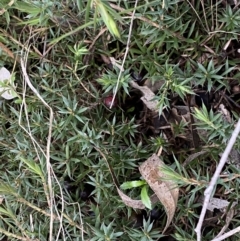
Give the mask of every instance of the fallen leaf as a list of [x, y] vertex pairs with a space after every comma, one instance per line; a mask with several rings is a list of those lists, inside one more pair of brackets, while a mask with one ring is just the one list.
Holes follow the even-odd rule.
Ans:
[[162, 87], [165, 82], [164, 80], [158, 80], [154, 81], [154, 82], [148, 79], [146, 79], [144, 83], [144, 86], [146, 86], [153, 92], [158, 92], [161, 87]]
[[[216, 238], [220, 236], [225, 232], [229, 225], [235, 213], [234, 207], [236, 206], [237, 202], [232, 202], [231, 207], [228, 211], [227, 209], [230, 203], [229, 201], [217, 198], [211, 198], [207, 207], [208, 210], [212, 212], [215, 210], [213, 209], [219, 209], [224, 215], [226, 212], [226, 220], [225, 224], [222, 228], [218, 235], [217, 234]], [[200, 197], [200, 200], [203, 204], [204, 199], [203, 197]]]
[[120, 69], [123, 73], [124, 69], [121, 65], [120, 62], [115, 59], [116, 58], [111, 57], [109, 58], [111, 63], [111, 64], [119, 69]]
[[[142, 200], [135, 200], [131, 198], [125, 194], [118, 188], [117, 189], [118, 193], [125, 205], [128, 205], [126, 206], [131, 207], [137, 209], [145, 209], [145, 205], [143, 204]], [[155, 194], [150, 197], [150, 199], [152, 204], [157, 203], [155, 202], [159, 201], [157, 196]]]
[[[226, 209], [230, 203], [231, 202], [229, 202], [226, 200], [221, 199], [217, 198], [211, 198], [208, 205], [207, 209], [213, 212], [215, 208], [216, 209], [218, 209], [223, 212], [224, 212], [224, 209]], [[231, 207], [234, 207], [237, 203], [238, 202], [233, 202]], [[203, 199], [199, 199], [202, 201], [203, 201]]]
[[[159, 201], [163, 204], [167, 214], [167, 222], [163, 231], [163, 234], [170, 224], [174, 216], [177, 205], [179, 190], [174, 182], [168, 179], [166, 175], [159, 170], [165, 165], [159, 158], [156, 154], [154, 154], [138, 167], [141, 174], [150, 187], [155, 193], [150, 197], [151, 205]], [[117, 189], [118, 193], [122, 200], [127, 206], [138, 209], [144, 209], [145, 205], [143, 204], [142, 200], [135, 200], [131, 198], [125, 194], [118, 188]]]
[[143, 102], [147, 107], [149, 109], [152, 111], [158, 112], [158, 106], [157, 108], [158, 102], [157, 100], [153, 100], [155, 96], [155, 94], [146, 86], [139, 86], [136, 82], [132, 81], [130, 83], [132, 87], [133, 87], [141, 91], [143, 95], [141, 98], [141, 99]]
[[218, 110], [219, 114], [220, 112], [223, 118], [223, 120], [224, 120], [229, 123], [233, 122], [232, 121], [230, 113], [223, 104], [220, 104]]
[[145, 207], [141, 200], [135, 200], [131, 198], [125, 194], [118, 188], [117, 189], [117, 190], [119, 194], [119, 195], [124, 203], [126, 205], [133, 208], [140, 209], [144, 209]]
[[163, 233], [164, 233], [170, 224], [172, 220], [176, 210], [179, 192], [179, 190], [174, 182], [170, 180], [166, 180], [167, 176], [163, 173], [161, 172], [160, 168], [165, 165], [159, 158], [156, 154], [154, 154], [149, 158], [145, 161], [145, 162], [141, 164], [139, 168], [140, 172], [143, 177], [147, 182], [158, 198], [163, 205], [167, 214], [167, 222], [163, 231]]

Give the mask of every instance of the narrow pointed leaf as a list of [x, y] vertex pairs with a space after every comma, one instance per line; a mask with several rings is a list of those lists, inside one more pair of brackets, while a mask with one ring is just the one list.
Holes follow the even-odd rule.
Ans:
[[152, 208], [151, 201], [148, 194], [147, 190], [147, 186], [146, 185], [144, 186], [143, 187], [141, 191], [141, 199], [143, 203], [147, 208], [151, 210]]

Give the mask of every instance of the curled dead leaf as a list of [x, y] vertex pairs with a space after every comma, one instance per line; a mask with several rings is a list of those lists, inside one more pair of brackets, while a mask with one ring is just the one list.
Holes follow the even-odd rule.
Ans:
[[[166, 174], [162, 173], [161, 168], [164, 164], [155, 153], [143, 163], [140, 165], [139, 169], [141, 174], [151, 188], [155, 192], [150, 198], [152, 204], [153, 204], [159, 201], [163, 204], [167, 214], [167, 222], [163, 231], [164, 233], [172, 221], [176, 209], [178, 198], [179, 191], [176, 185], [173, 181], [167, 179]], [[135, 200], [131, 198], [125, 194], [118, 188], [117, 188], [119, 195], [124, 203], [128, 206], [134, 208], [139, 209], [143, 209], [146, 207], [141, 200]]]
[[[221, 230], [216, 237], [216, 238], [220, 236], [226, 231], [230, 224], [233, 218], [236, 213], [235, 207], [237, 204], [237, 202], [232, 202], [231, 205], [230, 209], [228, 210], [230, 203], [229, 201], [223, 199], [217, 198], [212, 197], [209, 202], [207, 209], [212, 212], [215, 210], [213, 209], [218, 209], [224, 214], [226, 214], [226, 219], [225, 224], [222, 228]], [[200, 197], [199, 201], [203, 203], [204, 199], [203, 195], [202, 197]], [[222, 217], [224, 216], [223, 214]]]
[[[133, 208], [140, 209], [144, 209], [145, 207], [145, 206], [141, 200], [135, 200], [131, 198], [125, 194], [118, 188], [117, 189], [118, 193], [125, 205], [126, 205]], [[150, 199], [152, 203], [157, 203], [155, 202], [159, 201], [157, 196], [154, 193], [150, 198]]]
[[159, 158], [156, 154], [154, 154], [143, 163], [141, 165], [139, 168], [140, 172], [143, 177], [147, 182], [158, 198], [163, 205], [167, 214], [167, 222], [163, 231], [164, 233], [172, 221], [172, 220], [176, 210], [179, 192], [179, 190], [174, 182], [170, 180], [166, 180], [167, 178], [166, 176], [160, 169], [164, 164]]
[[146, 86], [139, 86], [136, 82], [132, 81], [130, 83], [132, 86], [133, 87], [141, 91], [143, 95], [141, 98], [141, 99], [147, 107], [149, 109], [152, 111], [157, 112], [158, 110], [158, 102], [157, 100], [153, 100], [155, 96], [155, 94]]

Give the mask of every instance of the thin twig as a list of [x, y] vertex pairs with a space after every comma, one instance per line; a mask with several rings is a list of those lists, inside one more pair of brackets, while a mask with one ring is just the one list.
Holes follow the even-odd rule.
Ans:
[[53, 112], [52, 108], [48, 105], [35, 88], [32, 84], [29, 78], [26, 70], [26, 66], [24, 62], [23, 58], [20, 58], [21, 67], [23, 74], [25, 80], [30, 88], [33, 92], [49, 110], [49, 129], [47, 142], [46, 151], [46, 162], [48, 178], [48, 185], [50, 201], [49, 207], [51, 215], [50, 218], [50, 225], [49, 236], [49, 240], [52, 241], [53, 233], [53, 220], [54, 222], [53, 213], [53, 199], [54, 197], [52, 188], [52, 184], [51, 173], [53, 172], [52, 167], [50, 161], [50, 151], [52, 132]]
[[195, 231], [197, 234], [197, 241], [201, 241], [201, 229], [206, 212], [209, 202], [210, 199], [212, 195], [213, 190], [216, 184], [223, 167], [224, 167], [225, 164], [231, 151], [231, 150], [235, 143], [240, 131], [240, 119], [239, 119], [235, 129], [234, 130], [231, 137], [223, 154], [222, 155], [222, 156], [215, 172], [213, 176], [209, 185], [205, 191], [204, 194], [205, 197], [204, 202], [200, 216], [197, 226], [195, 229]]
[[[65, 232], [63, 226], [63, 218], [64, 206], [65, 208], [64, 204], [64, 200], [63, 193], [61, 185], [58, 180], [54, 172], [52, 172], [54, 177], [56, 181], [58, 186], [59, 186], [61, 201], [61, 214], [59, 214], [58, 209], [56, 204], [54, 205], [56, 213], [57, 213], [58, 218], [60, 222], [60, 224], [56, 239], [56, 241], [57, 241], [61, 233], [62, 230], [62, 234], [64, 238], [65, 234]], [[55, 198], [53, 201], [55, 202]]]
[[235, 234], [236, 233], [240, 232], [240, 226], [224, 234], [217, 238], [215, 238], [212, 240], [210, 241], [220, 241], [225, 239]]
[[220, 30], [215, 30], [217, 31], [213, 31], [208, 33], [209, 35], [213, 34], [220, 33], [232, 34], [240, 36], [240, 34], [235, 32]]
[[114, 93], [113, 98], [111, 103], [110, 108], [111, 109], [115, 101], [116, 96], [118, 89], [121, 76], [124, 68], [124, 63], [125, 65], [126, 58], [128, 54], [130, 43], [132, 31], [133, 23], [134, 18], [136, 9], [138, 2], [138, 0], [135, 0], [135, 3], [133, 12], [131, 17], [131, 21], [130, 24], [128, 37], [126, 49], [122, 63], [118, 77], [117, 83]]
[[[44, 215], [44, 216], [51, 217], [56, 221], [57, 220], [61, 222], [59, 215], [54, 215], [56, 214], [50, 215], [52, 214], [40, 208], [29, 202], [23, 198], [19, 196], [15, 195], [17, 201], [23, 204], [28, 206], [34, 210], [35, 210], [40, 213]], [[64, 213], [62, 213], [62, 216], [66, 219], [68, 220], [70, 225], [77, 228], [83, 232], [81, 233], [87, 233], [83, 228], [82, 221], [80, 225], [77, 223], [66, 214]]]
[[[62, 188], [52, 168], [50, 161], [50, 150], [52, 130], [53, 113], [52, 109], [42, 98], [35, 88], [33, 87], [27, 74], [26, 67], [25, 63], [21, 57], [21, 66], [25, 82], [43, 103], [50, 111], [49, 124], [49, 130], [47, 144], [46, 153], [42, 150], [40, 146], [33, 137], [31, 132], [29, 122], [28, 125], [28, 129], [30, 130], [26, 130], [22, 125], [22, 128], [28, 133], [30, 137], [33, 142], [36, 152], [38, 155], [37, 147], [36, 149], [35, 144], [38, 146], [46, 159], [47, 166], [48, 180], [48, 189], [46, 194], [47, 196], [50, 212], [50, 214], [46, 212], [44, 213], [45, 215], [50, 217], [50, 235], [48, 235], [52, 238], [48, 240], [52, 240], [53, 220], [55, 220], [56, 219], [60, 221], [60, 225], [56, 240], [58, 240], [61, 230], [64, 237], [64, 231], [62, 223], [63, 223], [63, 217], [64, 217], [69, 220], [69, 223], [74, 226], [75, 226], [81, 230], [82, 241], [83, 239], [83, 235], [85, 232], [83, 228], [83, 224], [80, 211], [80, 218], [81, 224], [80, 226], [77, 224], [66, 215], [64, 213], [64, 200]], [[52, 185], [52, 176], [53, 176], [58, 186], [59, 186], [61, 199], [61, 210], [60, 215], [56, 207], [56, 205], [54, 205], [57, 215], [57, 217], [53, 212], [53, 205], [54, 199]], [[25, 99], [26, 85], [23, 92], [23, 100], [25, 108], [27, 107], [26, 102], [25, 104]], [[26, 54], [25, 59], [28, 58]], [[28, 117], [26, 112], [27, 119], [28, 121]], [[49, 194], [49, 199], [48, 197]]]
[[[19, 119], [18, 122], [20, 127], [28, 134], [31, 139], [34, 149], [39, 160], [40, 160], [39, 152], [38, 151], [37, 147], [38, 147], [46, 159], [46, 155], [44, 151], [40, 146], [33, 136], [31, 130], [29, 118], [28, 113], [29, 112], [26, 101], [26, 93], [27, 83], [25, 80], [23, 83], [22, 102], [20, 109]], [[50, 200], [47, 188], [46, 182], [43, 179], [43, 184], [44, 190], [47, 200], [49, 207], [50, 205]], [[22, 124], [22, 112], [23, 108], [24, 108], [27, 125], [27, 130]], [[27, 63], [27, 54], [24, 58], [24, 63]], [[28, 50], [30, 47], [29, 45]]]
[[19, 236], [20, 235], [16, 235], [5, 230], [1, 228], [0, 229], [0, 233], [2, 233], [9, 237], [14, 238], [18, 240], [27, 241], [40, 241], [37, 239], [31, 239]]

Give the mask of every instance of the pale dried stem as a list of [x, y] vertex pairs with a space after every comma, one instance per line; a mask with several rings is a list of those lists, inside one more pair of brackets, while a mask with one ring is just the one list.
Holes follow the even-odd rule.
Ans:
[[114, 103], [118, 89], [120, 80], [121, 78], [124, 67], [124, 66], [126, 59], [126, 58], [128, 54], [130, 44], [132, 32], [133, 22], [135, 14], [136, 9], [138, 2], [138, 0], [135, 0], [135, 3], [133, 12], [131, 16], [131, 20], [130, 24], [128, 37], [126, 49], [122, 63], [118, 77], [117, 83], [114, 93], [113, 98], [111, 103], [110, 108], [111, 109]]
[[[19, 124], [26, 132], [30, 137], [33, 143], [38, 159], [39, 157], [37, 146], [38, 147], [46, 159], [48, 179], [48, 189], [45, 183], [43, 183], [44, 189], [47, 199], [50, 211], [50, 214], [45, 212], [44, 214], [50, 217], [50, 225], [49, 240], [52, 240], [53, 226], [53, 221], [56, 219], [60, 221], [60, 225], [56, 239], [57, 241], [61, 231], [64, 237], [65, 233], [63, 227], [63, 216], [67, 219], [72, 226], [75, 226], [81, 230], [82, 240], [85, 240], [83, 236], [85, 232], [83, 228], [83, 223], [81, 215], [81, 211], [79, 208], [81, 226], [77, 224], [64, 213], [64, 200], [63, 195], [62, 188], [52, 168], [50, 161], [50, 151], [52, 132], [53, 113], [52, 109], [44, 100], [38, 92], [31, 83], [27, 73], [26, 66], [26, 61], [29, 51], [29, 46], [25, 57], [20, 59], [21, 66], [23, 75], [25, 81], [23, 91], [23, 104], [21, 105], [21, 111], [24, 106], [28, 127], [28, 131], [21, 125], [21, 121], [22, 111], [20, 113]], [[28, 116], [27, 105], [25, 100], [26, 90], [26, 83], [34, 93], [49, 110], [49, 129], [46, 150], [46, 154], [42, 149], [40, 145], [37, 142], [32, 135]], [[53, 205], [53, 201], [55, 203], [52, 185], [52, 175], [60, 189], [61, 205], [61, 213], [60, 215], [55, 205]], [[57, 216], [52, 212], [54, 207], [57, 214]]]
[[47, 169], [48, 183], [49, 201], [50, 217], [50, 221], [49, 240], [52, 241], [53, 233], [53, 219], [54, 221], [53, 214], [53, 199], [54, 197], [52, 187], [52, 182], [51, 173], [53, 172], [52, 167], [50, 161], [50, 151], [52, 132], [53, 112], [52, 108], [48, 105], [35, 88], [32, 84], [28, 76], [26, 69], [26, 64], [23, 58], [20, 58], [21, 67], [24, 79], [25, 80], [27, 84], [33, 92], [49, 110], [49, 129], [47, 142], [46, 151], [46, 163]]
[[5, 230], [0, 227], [0, 233], [2, 233], [6, 235], [8, 237], [10, 237], [18, 240], [27, 241], [40, 241], [37, 239], [31, 239], [19, 236], [20, 235], [16, 235]]
[[201, 241], [201, 229], [204, 219], [209, 202], [210, 199], [212, 195], [213, 190], [216, 184], [220, 174], [224, 166], [233, 147], [239, 134], [240, 130], [240, 119], [239, 119], [234, 131], [233, 131], [232, 135], [222, 156], [214, 174], [209, 185], [206, 190], [205, 189], [204, 196], [205, 196], [203, 205], [199, 220], [196, 229], [195, 227], [195, 231], [197, 234], [197, 241]]
[[212, 240], [210, 241], [220, 241], [225, 239], [229, 237], [234, 235], [236, 233], [240, 232], [240, 226], [224, 234], [217, 238], [215, 238]]

